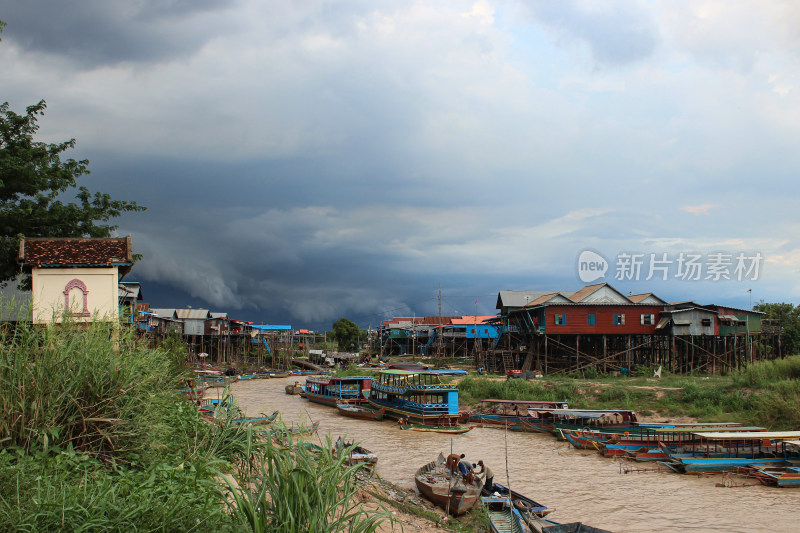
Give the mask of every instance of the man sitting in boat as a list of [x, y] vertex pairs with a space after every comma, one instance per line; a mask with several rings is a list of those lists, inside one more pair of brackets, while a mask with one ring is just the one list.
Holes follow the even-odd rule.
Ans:
[[491, 492], [493, 485], [493, 473], [491, 469], [487, 466], [486, 466], [482, 460], [478, 460], [478, 465], [482, 469], [476, 474], [484, 474], [484, 481], [485, 479], [484, 489]]

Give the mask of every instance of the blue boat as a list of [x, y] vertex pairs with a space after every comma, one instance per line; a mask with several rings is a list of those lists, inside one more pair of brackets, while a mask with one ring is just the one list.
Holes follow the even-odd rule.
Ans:
[[764, 485], [780, 487], [784, 488], [789, 487], [800, 487], [800, 467], [796, 466], [791, 466], [791, 462], [778, 465], [764, 466], [749, 465], [745, 467], [738, 469], [737, 473], [758, 479]]
[[353, 376], [351, 377], [319, 377], [307, 378], [304, 388], [303, 396], [313, 402], [334, 407], [339, 403], [345, 403], [360, 404], [365, 402], [364, 394], [369, 393], [373, 378], [366, 376]]
[[537, 516], [543, 517], [553, 511], [553, 510], [537, 502], [532, 499], [506, 487], [498, 483], [493, 483], [490, 491], [484, 487], [482, 494], [485, 496], [497, 496], [510, 499], [513, 507], [524, 514], [531, 514]]
[[510, 498], [507, 496], [481, 496], [481, 503], [486, 507], [492, 533], [522, 533], [528, 529], [523, 524], [523, 520], [519, 512], [514, 508]]
[[696, 474], [735, 471], [740, 468], [751, 466], [758, 467], [767, 467], [800, 466], [800, 452], [786, 449], [786, 441], [800, 438], [800, 432], [795, 431], [773, 432], [698, 432], [693, 434], [706, 445], [696, 447], [691, 457], [680, 456], [665, 446], [660, 447], [668, 459], [662, 463], [677, 472], [687, 474]]
[[527, 426], [535, 424], [537, 418], [529, 414], [529, 409], [564, 409], [568, 408], [567, 402], [532, 401], [522, 401], [495, 399], [486, 399], [481, 401], [480, 410], [471, 412], [469, 416], [470, 422], [477, 422], [490, 427], [506, 428], [513, 431], [526, 431]]
[[458, 426], [462, 417], [458, 405], [458, 389], [456, 384], [443, 383], [439, 375], [433, 372], [389, 369], [380, 372], [377, 378], [373, 380], [370, 393], [367, 397], [369, 404], [377, 409], [384, 409], [384, 416], [412, 423], [440, 426]]

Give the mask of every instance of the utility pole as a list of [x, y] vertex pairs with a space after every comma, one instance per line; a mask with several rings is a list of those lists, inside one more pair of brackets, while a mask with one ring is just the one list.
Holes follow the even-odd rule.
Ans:
[[438, 315], [440, 319], [442, 316], [442, 297], [441, 286], [441, 282], [439, 283], [438, 298]]

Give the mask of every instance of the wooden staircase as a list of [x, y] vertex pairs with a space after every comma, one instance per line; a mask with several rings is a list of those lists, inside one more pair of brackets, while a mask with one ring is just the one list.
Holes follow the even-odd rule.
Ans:
[[507, 374], [509, 370], [514, 370], [513, 358], [511, 352], [502, 351], [503, 373]]

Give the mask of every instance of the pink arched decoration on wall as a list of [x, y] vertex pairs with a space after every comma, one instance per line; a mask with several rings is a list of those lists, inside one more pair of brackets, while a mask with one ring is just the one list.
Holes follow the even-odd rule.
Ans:
[[75, 278], [68, 282], [64, 289], [65, 303], [65, 309], [69, 312], [70, 306], [69, 295], [72, 289], [77, 288], [83, 293], [83, 308], [82, 312], [74, 313], [69, 313], [74, 316], [90, 316], [88, 308], [88, 294], [89, 292], [85, 283], [79, 279]]

